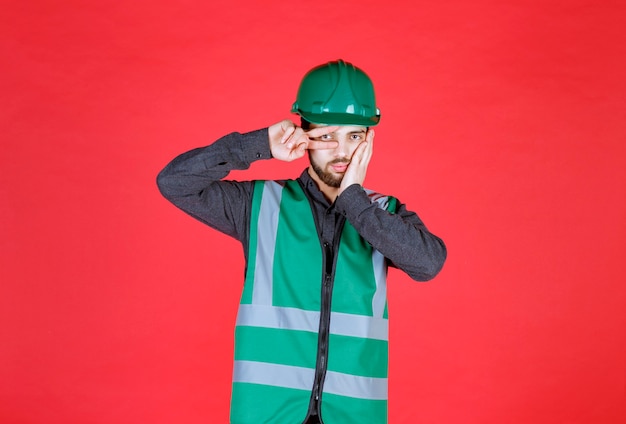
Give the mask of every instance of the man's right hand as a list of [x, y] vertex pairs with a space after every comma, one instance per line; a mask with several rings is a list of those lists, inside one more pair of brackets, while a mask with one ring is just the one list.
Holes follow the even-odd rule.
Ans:
[[268, 131], [271, 153], [274, 158], [284, 161], [291, 161], [301, 158], [305, 153], [307, 149], [335, 149], [338, 145], [337, 141], [323, 141], [316, 139], [337, 130], [338, 126], [322, 126], [306, 131], [299, 127], [289, 120], [284, 120], [269, 127]]

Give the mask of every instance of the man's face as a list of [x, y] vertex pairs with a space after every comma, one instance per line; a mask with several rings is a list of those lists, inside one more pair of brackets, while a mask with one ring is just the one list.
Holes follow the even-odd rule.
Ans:
[[[366, 139], [367, 127], [361, 126], [340, 126], [337, 130], [329, 134], [317, 138], [317, 140], [330, 142], [333, 141], [339, 143], [335, 149], [321, 149], [308, 151], [311, 167], [322, 182], [331, 187], [338, 188], [341, 182], [356, 148]], [[322, 125], [311, 124], [311, 129]]]

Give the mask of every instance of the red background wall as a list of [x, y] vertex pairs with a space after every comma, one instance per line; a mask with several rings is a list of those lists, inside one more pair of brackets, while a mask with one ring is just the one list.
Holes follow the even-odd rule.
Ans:
[[[449, 260], [438, 279], [421, 285], [392, 270], [390, 300], [392, 319], [390, 423], [626, 423], [626, 294], [624, 272], [626, 225], [625, 5], [620, 1], [548, 0], [402, 2], [360, 1], [173, 1], [95, 2], [4, 1], [0, 18], [0, 138], [0, 423], [227, 423], [234, 318], [244, 269], [240, 245], [182, 214], [160, 197], [154, 182], [157, 171], [179, 152], [211, 142], [227, 132], [257, 129], [287, 117], [302, 74], [317, 64], [343, 57], [366, 70], [375, 81], [382, 114], [367, 186], [399, 196], [449, 245]], [[293, 177], [306, 165], [265, 162], [236, 178]]]

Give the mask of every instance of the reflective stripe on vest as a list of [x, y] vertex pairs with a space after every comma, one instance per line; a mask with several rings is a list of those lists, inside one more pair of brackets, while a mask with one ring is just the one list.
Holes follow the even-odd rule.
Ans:
[[[309, 202], [297, 181], [256, 181], [251, 214], [246, 280], [236, 323], [235, 356], [231, 417], [232, 423], [263, 422], [296, 422], [303, 420], [314, 380], [320, 312], [320, 299], [322, 275], [322, 253]], [[322, 394], [328, 394], [321, 403], [324, 423], [347, 422], [345, 418], [333, 418], [333, 409], [345, 408], [340, 399], [354, 398], [364, 417], [380, 416], [375, 422], [386, 422], [388, 324], [386, 314], [386, 259], [362, 239], [351, 225], [346, 222], [342, 233], [337, 262], [331, 310], [329, 360]], [[388, 197], [369, 195], [381, 208], [393, 210]], [[253, 418], [246, 415], [245, 409], [257, 400], [259, 410]], [[279, 396], [285, 396], [284, 404], [280, 404]]]
[[[316, 311], [307, 311], [295, 308], [265, 306], [259, 305], [248, 305], [242, 304], [239, 308], [236, 325], [288, 329], [302, 331], [318, 332], [320, 312]], [[381, 340], [388, 340], [388, 319], [333, 312], [330, 327], [330, 333], [340, 335]]]
[[[236, 361], [233, 376], [233, 382], [243, 382], [305, 390], [310, 390], [314, 377], [314, 369], [261, 362], [247, 361]], [[335, 372], [327, 370], [324, 386], [324, 392], [349, 397], [383, 400], [387, 399], [387, 379], [381, 378], [364, 377]]]

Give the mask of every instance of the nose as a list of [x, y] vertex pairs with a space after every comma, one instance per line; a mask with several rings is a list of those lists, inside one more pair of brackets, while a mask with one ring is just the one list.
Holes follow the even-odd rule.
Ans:
[[337, 148], [335, 150], [335, 155], [339, 158], [349, 158], [350, 156], [350, 152], [349, 145], [345, 140], [341, 139], [339, 139]]

